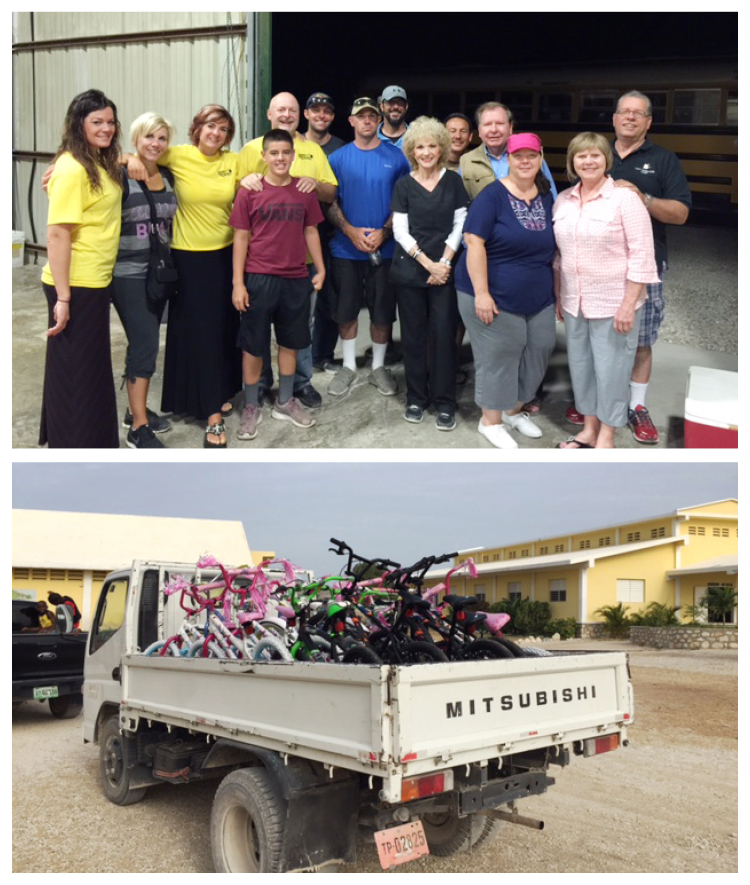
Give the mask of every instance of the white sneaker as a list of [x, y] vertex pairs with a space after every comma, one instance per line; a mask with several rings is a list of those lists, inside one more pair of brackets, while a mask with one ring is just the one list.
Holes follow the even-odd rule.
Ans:
[[542, 437], [542, 430], [532, 421], [527, 412], [521, 412], [515, 415], [509, 415], [502, 411], [502, 422], [527, 437], [536, 439]]
[[498, 448], [505, 449], [517, 449], [518, 445], [505, 428], [501, 425], [483, 425], [481, 418], [478, 425], [478, 432], [484, 436], [491, 444]]

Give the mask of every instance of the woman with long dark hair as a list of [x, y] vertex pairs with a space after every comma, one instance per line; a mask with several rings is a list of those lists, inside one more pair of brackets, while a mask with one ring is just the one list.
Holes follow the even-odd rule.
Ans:
[[48, 262], [42, 270], [42, 282], [50, 313], [39, 445], [47, 444], [51, 448], [115, 448], [119, 446], [115, 393], [111, 359], [109, 321], [110, 287], [119, 242], [121, 218], [121, 168], [118, 161], [120, 129], [115, 105], [100, 91], [91, 89], [75, 97], [68, 108], [61, 143], [55, 158], [55, 168], [48, 185], [49, 209], [47, 230]]

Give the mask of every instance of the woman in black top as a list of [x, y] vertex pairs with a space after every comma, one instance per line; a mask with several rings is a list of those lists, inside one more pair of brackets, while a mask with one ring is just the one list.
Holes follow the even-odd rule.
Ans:
[[413, 169], [410, 175], [402, 178], [396, 183], [391, 204], [396, 248], [389, 278], [396, 285], [407, 390], [406, 421], [420, 423], [426, 408], [432, 403], [438, 413], [436, 425], [439, 430], [449, 431], [455, 429], [456, 333], [458, 317], [451, 262], [459, 246], [469, 200], [460, 177], [444, 167], [450, 152], [450, 138], [444, 125], [436, 119], [422, 116], [416, 119], [409, 127], [403, 141], [403, 150]]

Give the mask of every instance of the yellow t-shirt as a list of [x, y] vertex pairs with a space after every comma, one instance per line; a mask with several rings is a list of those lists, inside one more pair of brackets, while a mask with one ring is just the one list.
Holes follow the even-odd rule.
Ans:
[[[66, 151], [57, 159], [47, 190], [49, 200], [48, 225], [61, 224], [75, 225], [72, 234], [72, 247], [69, 285], [91, 288], [105, 288], [110, 284], [119, 244], [121, 221], [122, 188], [114, 182], [103, 168], [99, 168], [101, 191], [92, 190], [86, 169]], [[49, 262], [42, 269], [42, 282], [55, 286]]]
[[[289, 173], [294, 177], [309, 177], [327, 184], [337, 186], [338, 182], [325, 154], [321, 147], [314, 142], [302, 139], [296, 134], [294, 141], [295, 158]], [[239, 154], [239, 176], [240, 180], [250, 173], [256, 173], [265, 174], [268, 168], [262, 157], [262, 146], [263, 136], [248, 142], [241, 150]]]
[[206, 156], [194, 145], [178, 145], [168, 149], [160, 162], [170, 168], [174, 175], [178, 209], [175, 216], [172, 247], [189, 251], [211, 251], [221, 249], [233, 243], [233, 230], [228, 224], [238, 181], [238, 153], [224, 150], [211, 157]]

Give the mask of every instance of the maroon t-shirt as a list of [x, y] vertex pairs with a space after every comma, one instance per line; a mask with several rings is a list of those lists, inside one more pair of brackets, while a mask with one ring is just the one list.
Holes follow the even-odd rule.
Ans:
[[305, 227], [319, 224], [324, 219], [315, 193], [303, 194], [297, 189], [295, 180], [284, 186], [272, 186], [263, 178], [263, 191], [255, 192], [241, 187], [236, 197], [229, 222], [233, 228], [251, 231], [251, 238], [245, 268], [246, 272], [266, 274], [296, 279], [308, 277], [306, 243], [303, 232]]

